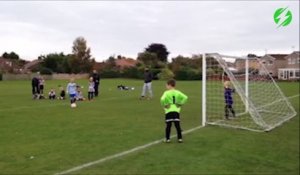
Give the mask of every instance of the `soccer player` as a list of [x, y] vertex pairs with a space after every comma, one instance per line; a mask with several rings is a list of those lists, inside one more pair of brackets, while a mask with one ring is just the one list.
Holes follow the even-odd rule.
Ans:
[[95, 90], [95, 84], [93, 80], [93, 77], [91, 77], [89, 78], [88, 89], [88, 98], [89, 102], [91, 99], [92, 101], [94, 96]]
[[233, 117], [235, 117], [235, 112], [232, 106], [233, 104], [232, 92], [233, 93], [234, 93], [234, 89], [231, 89], [230, 86], [231, 85], [230, 81], [225, 81], [224, 84], [224, 90], [225, 106], [225, 119], [229, 119], [229, 111], [231, 112]]
[[76, 101], [85, 101], [85, 97], [84, 99], [83, 94], [81, 90], [80, 86], [77, 85], [76, 89], [77, 87], [76, 93], [76, 97], [75, 95]]
[[49, 99], [52, 100], [50, 99], [54, 100], [56, 98], [56, 94], [54, 89], [52, 87], [50, 91], [48, 94]]
[[58, 99], [63, 100], [65, 99], [65, 91], [63, 87], [59, 85], [60, 95], [58, 98]]
[[180, 91], [175, 89], [176, 83], [176, 81], [172, 79], [172, 80], [167, 81], [166, 88], [167, 89], [162, 96], [160, 100], [161, 104], [164, 108], [165, 112], [165, 120], [166, 124], [165, 133], [165, 142], [168, 143], [170, 142], [170, 136], [172, 123], [174, 123], [177, 131], [177, 135], [178, 141], [180, 144], [183, 140], [182, 139], [182, 133], [180, 125], [180, 114], [181, 106], [186, 103], [188, 98], [185, 94]]
[[33, 99], [39, 99], [40, 90], [39, 89], [39, 79], [37, 77], [33, 77], [32, 80], [32, 89]]
[[67, 94], [69, 94], [70, 98], [71, 105], [72, 104], [76, 102], [76, 97], [75, 99], [76, 95], [77, 86], [75, 82], [74, 83], [75, 79], [73, 78], [71, 78], [69, 83], [68, 84], [66, 90], [67, 88]]
[[43, 77], [41, 76], [39, 76], [39, 82], [40, 96], [41, 99], [45, 98], [44, 95], [44, 89], [45, 81]]
[[95, 92], [94, 93], [95, 97], [98, 97], [99, 91], [100, 77], [99, 73], [95, 70], [93, 70], [93, 74], [92, 75], [94, 83], [94, 88]]
[[147, 98], [150, 99], [153, 97], [152, 86], [152, 82], [153, 76], [152, 72], [150, 72], [149, 68], [145, 68], [144, 77], [144, 83], [142, 93], [140, 99], [144, 99], [144, 98], [146, 94], [147, 89], [148, 91], [150, 96]]

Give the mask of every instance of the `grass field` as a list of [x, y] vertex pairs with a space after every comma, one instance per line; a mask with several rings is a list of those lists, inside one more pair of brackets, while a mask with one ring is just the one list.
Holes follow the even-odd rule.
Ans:
[[[153, 81], [153, 87], [155, 95], [154, 99], [140, 101], [138, 98], [141, 92], [142, 82], [137, 80], [115, 79], [106, 79], [101, 81], [101, 96], [91, 102], [79, 102], [77, 108], [71, 109], [68, 101], [32, 100], [30, 81], [0, 81], [0, 174], [54, 174], [93, 161], [131, 149], [163, 138], [164, 134], [164, 114], [158, 100], [165, 88], [163, 81]], [[280, 175], [299, 174], [299, 97], [289, 99], [297, 112], [297, 116], [283, 125], [267, 133], [263, 133], [209, 126], [195, 131], [184, 136], [184, 144], [179, 144], [173, 139], [171, 144], [161, 143], [140, 151], [77, 171], [71, 174], [276, 174]], [[201, 122], [201, 81], [180, 81], [177, 87], [189, 96], [189, 100], [182, 110], [182, 129], [186, 130], [199, 126]], [[278, 83], [287, 97], [299, 94], [299, 83]], [[46, 81], [46, 92], [52, 87], [56, 88], [60, 84], [65, 86], [67, 81]], [[137, 87], [134, 91], [120, 91], [115, 88], [120, 84]], [[79, 84], [87, 86], [87, 81], [80, 79]]]

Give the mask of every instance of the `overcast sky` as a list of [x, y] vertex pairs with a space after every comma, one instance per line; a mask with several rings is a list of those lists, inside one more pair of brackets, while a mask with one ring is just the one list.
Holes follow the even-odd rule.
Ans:
[[[179, 54], [187, 56], [205, 52], [216, 52], [238, 56], [253, 53], [260, 55], [265, 54], [266, 48], [268, 53], [291, 53], [293, 49], [299, 51], [299, 1], [253, 1], [227, 1], [223, 2], [213, 1], [192, 1], [188, 2], [172, 1], [127, 1], [123, 2], [93, 1], [86, 2], [82, 1], [50, 1], [46, 2], [38, 1], [28, 1], [24, 2], [16, 1], [0, 1], [0, 53], [15, 51], [22, 58], [28, 60], [36, 59], [39, 55], [57, 52], [71, 53], [72, 44], [76, 37], [83, 36], [87, 41], [93, 56], [99, 61], [106, 59], [111, 55], [120, 55], [136, 58], [138, 52], [142, 52], [150, 43], [164, 43], [171, 54], [168, 59]], [[291, 24], [285, 27], [277, 27], [273, 20], [273, 15], [276, 9], [283, 7], [288, 7], [294, 16]]]

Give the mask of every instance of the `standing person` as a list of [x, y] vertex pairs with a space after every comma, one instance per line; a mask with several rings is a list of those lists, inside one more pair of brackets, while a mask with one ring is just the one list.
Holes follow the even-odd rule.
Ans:
[[229, 119], [229, 110], [232, 114], [232, 117], [235, 117], [235, 112], [232, 106], [233, 104], [232, 92], [233, 93], [234, 93], [234, 89], [231, 89], [230, 86], [230, 81], [225, 81], [224, 84], [224, 90], [225, 106], [225, 119]]
[[152, 86], [153, 75], [151, 71], [150, 72], [149, 68], [145, 68], [144, 77], [144, 83], [141, 96], [140, 99], [144, 99], [146, 95], [147, 92], [145, 91], [148, 91], [149, 95], [148, 99], [151, 99], [153, 97]]
[[71, 78], [69, 83], [68, 84], [66, 90], [67, 88], [67, 95], [68, 93], [70, 97], [70, 101], [71, 105], [74, 104], [76, 104], [76, 98], [77, 90], [77, 86], [75, 82], [75, 79], [73, 78]]
[[32, 80], [32, 84], [31, 82], [32, 86], [32, 91], [33, 99], [39, 99], [40, 90], [39, 89], [39, 79], [37, 77], [33, 77]]
[[92, 79], [93, 77], [94, 84], [94, 88], [95, 92], [94, 93], [95, 97], [97, 97], [99, 93], [99, 87], [100, 81], [100, 77], [99, 73], [95, 70], [93, 70]]
[[93, 80], [93, 77], [91, 77], [89, 78], [88, 91], [88, 99], [89, 101], [93, 99], [95, 90], [94, 86], [95, 88], [95, 84]]
[[172, 80], [167, 81], [166, 88], [167, 89], [162, 96], [160, 100], [161, 104], [164, 108], [165, 112], [165, 120], [166, 124], [165, 133], [165, 142], [168, 143], [170, 142], [170, 136], [172, 123], [174, 122], [177, 132], [177, 138], [179, 143], [183, 143], [182, 137], [182, 133], [180, 123], [180, 116], [181, 106], [186, 103], [188, 98], [185, 94], [180, 91], [175, 89], [176, 83], [176, 81], [172, 79]]
[[41, 76], [39, 76], [39, 86], [40, 94], [40, 98], [42, 99], [46, 98], [44, 96], [44, 89], [45, 81], [43, 77]]

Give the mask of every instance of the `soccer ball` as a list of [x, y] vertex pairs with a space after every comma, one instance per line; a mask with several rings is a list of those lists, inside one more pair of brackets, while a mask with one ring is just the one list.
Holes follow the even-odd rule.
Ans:
[[136, 88], [132, 87], [131, 90], [134, 90]]
[[77, 107], [76, 103], [72, 103], [71, 106], [71, 108], [73, 108]]

